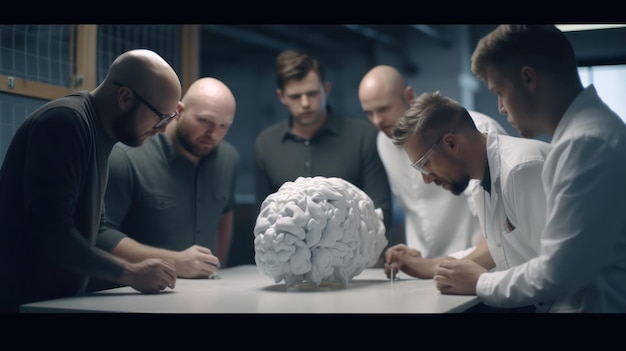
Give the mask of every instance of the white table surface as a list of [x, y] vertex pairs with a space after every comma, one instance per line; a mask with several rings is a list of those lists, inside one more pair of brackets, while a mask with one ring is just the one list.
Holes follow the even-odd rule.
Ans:
[[387, 314], [410, 313], [459, 313], [479, 303], [479, 299], [475, 296], [442, 295], [436, 288], [433, 281], [408, 277], [400, 272], [400, 279], [391, 283], [385, 276], [382, 268], [369, 268], [353, 279], [347, 288], [336, 282], [323, 282], [316, 288], [311, 284], [303, 284], [299, 287], [287, 289], [284, 280], [276, 284], [271, 277], [261, 274], [255, 265], [243, 265], [220, 270], [221, 279], [177, 279], [175, 289], [167, 289], [158, 294], [143, 294], [129, 287], [124, 287], [101, 291], [80, 297], [58, 299], [27, 304], [20, 306], [20, 312], [29, 313], [62, 313], [85, 312], [140, 313], [383, 313]]

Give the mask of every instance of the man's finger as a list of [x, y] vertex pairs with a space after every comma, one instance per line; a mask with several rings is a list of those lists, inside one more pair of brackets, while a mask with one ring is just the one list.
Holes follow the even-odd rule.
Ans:
[[444, 260], [439, 263], [439, 267], [449, 269], [447, 268], [451, 268], [453, 266], [454, 262], [453, 260]]
[[221, 266], [220, 262], [219, 261], [214, 263], [215, 262], [205, 261], [205, 263], [209, 264], [219, 269]]

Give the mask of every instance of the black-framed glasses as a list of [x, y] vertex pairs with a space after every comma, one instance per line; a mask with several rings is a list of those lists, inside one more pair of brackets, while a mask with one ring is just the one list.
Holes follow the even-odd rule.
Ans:
[[425, 164], [432, 153], [438, 148], [438, 144], [443, 140], [443, 136], [441, 137], [440, 137], [422, 157], [415, 162], [411, 164], [412, 167], [421, 173], [427, 176], [430, 175], [431, 172], [425, 168]]
[[156, 114], [159, 119], [160, 119], [158, 123], [154, 125], [153, 129], [158, 129], [167, 124], [170, 120], [174, 118], [178, 115], [178, 111], [176, 111], [171, 114], [166, 114], [159, 111], [145, 99], [139, 94], [131, 88], [123, 84], [114, 81], [114, 85], [127, 87], [138, 99], [141, 102], [153, 112]]

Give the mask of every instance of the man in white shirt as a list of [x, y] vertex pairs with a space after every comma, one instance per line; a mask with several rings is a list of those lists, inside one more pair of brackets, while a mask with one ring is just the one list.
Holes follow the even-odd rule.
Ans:
[[[463, 196], [455, 196], [433, 184], [425, 184], [420, 175], [412, 169], [406, 154], [403, 150], [393, 145], [391, 134], [396, 123], [408, 108], [415, 95], [414, 89], [406, 84], [405, 80], [396, 68], [385, 65], [379, 65], [368, 71], [361, 80], [358, 93], [361, 105], [369, 120], [380, 130], [377, 139], [377, 146], [380, 157], [386, 169], [394, 199], [403, 211], [405, 222], [404, 229], [406, 246], [418, 250], [421, 257], [428, 258], [436, 257], [472, 248], [482, 235], [479, 223], [473, 209], [473, 204], [469, 191]], [[469, 112], [478, 129], [485, 132], [490, 130], [500, 134], [507, 134], [503, 127], [490, 117], [475, 111]]]
[[522, 136], [531, 137], [543, 134], [551, 135], [552, 150], [545, 161], [542, 178], [547, 200], [546, 226], [542, 229], [540, 255], [522, 264], [503, 271], [491, 272], [469, 260], [454, 260], [441, 262], [434, 278], [440, 291], [447, 294], [476, 294], [487, 306], [510, 307], [532, 304], [539, 305], [538, 312], [583, 312], [626, 313], [626, 219], [623, 208], [626, 188], [623, 183], [626, 178], [626, 124], [599, 97], [593, 85], [584, 88], [578, 74], [575, 53], [566, 36], [553, 25], [501, 25], [480, 40], [472, 56], [472, 72], [481, 79], [498, 98], [499, 109]]
[[[414, 169], [427, 184], [434, 183], [455, 195], [461, 195], [470, 188], [485, 240], [464, 258], [474, 262], [485, 270], [505, 270], [525, 262], [539, 255], [540, 233], [545, 223], [545, 196], [542, 185], [541, 174], [545, 159], [550, 151], [550, 145], [542, 141], [502, 135], [493, 132], [481, 133], [476, 127], [466, 109], [456, 101], [436, 93], [423, 93], [413, 101], [410, 107], [397, 123], [393, 131], [393, 142], [404, 149]], [[437, 263], [451, 258], [446, 256], [426, 259], [412, 253], [411, 249], [398, 245], [387, 250], [384, 268], [387, 275], [394, 274], [399, 269], [410, 275], [422, 278], [432, 278], [437, 269]], [[528, 312], [527, 308], [522, 310], [512, 312]]]

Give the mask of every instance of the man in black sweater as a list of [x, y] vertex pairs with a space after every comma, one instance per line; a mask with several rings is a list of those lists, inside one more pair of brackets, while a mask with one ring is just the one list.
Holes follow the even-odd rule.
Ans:
[[84, 294], [89, 275], [132, 287], [142, 293], [155, 293], [175, 285], [176, 273], [173, 265], [158, 259], [149, 259], [136, 263], [127, 262], [95, 247], [95, 240], [104, 214], [103, 199], [108, 173], [108, 158], [114, 143], [120, 141], [131, 146], [139, 146], [148, 137], [164, 130], [166, 124], [177, 115], [177, 104], [181, 96], [181, 86], [177, 75], [170, 65], [156, 53], [144, 49], [125, 52], [113, 62], [103, 82], [92, 91], [80, 91], [47, 103], [30, 115], [15, 133], [0, 171], [0, 269], [0, 312], [18, 312], [21, 304], [43, 300]]

